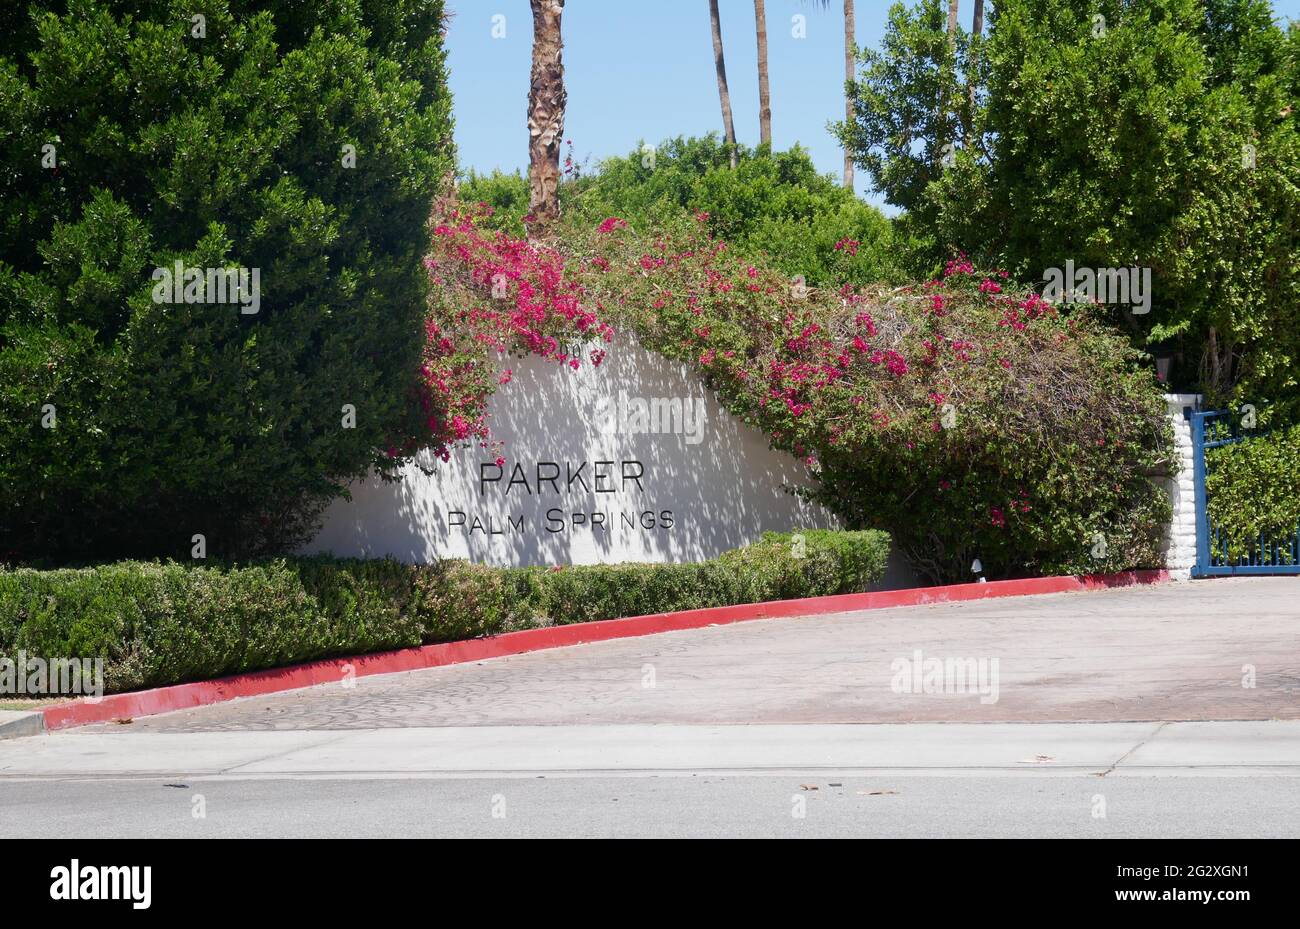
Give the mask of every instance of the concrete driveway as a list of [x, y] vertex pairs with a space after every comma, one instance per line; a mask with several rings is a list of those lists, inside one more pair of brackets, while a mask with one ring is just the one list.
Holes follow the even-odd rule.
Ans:
[[[921, 722], [1042, 722], [1300, 719], [1300, 578], [1230, 579], [760, 621], [604, 642], [418, 672], [361, 678], [351, 687], [328, 685], [136, 720], [131, 726], [102, 726], [100, 731], [171, 732], [641, 724], [843, 724]], [[927, 681], [935, 660], [957, 672]]]

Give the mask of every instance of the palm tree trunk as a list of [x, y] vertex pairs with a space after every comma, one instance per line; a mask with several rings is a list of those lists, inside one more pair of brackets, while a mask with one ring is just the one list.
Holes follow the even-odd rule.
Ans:
[[[950, 150], [956, 139], [958, 118], [957, 111], [958, 105], [945, 85], [942, 98], [942, 112], [947, 121], [944, 143], [941, 147], [941, 151]], [[959, 7], [959, 0], [949, 0], [949, 7], [947, 25], [947, 39], [950, 52], [955, 58]]]
[[[845, 76], [846, 85], [855, 78], [855, 13], [854, 0], [844, 0]], [[843, 182], [845, 187], [852, 190], [854, 186], [854, 162], [846, 145], [844, 157]], [[846, 125], [851, 124], [854, 118], [852, 97], [848, 94], [846, 88], [845, 103]]]
[[533, 18], [534, 32], [528, 111], [530, 206], [531, 220], [529, 234], [533, 237], [543, 236], [559, 216], [558, 190], [560, 178], [559, 159], [567, 97], [564, 81], [561, 23], [564, 0], [530, 0]]
[[982, 35], [984, 16], [984, 0], [974, 0], [974, 7], [970, 56], [967, 77], [968, 120], [964, 138], [964, 146], [969, 149], [971, 142], [972, 125], [976, 106], [976, 84], [978, 57], [978, 42]]
[[727, 80], [718, 4], [718, 0], [709, 0], [716, 73], [721, 104], [724, 128], [724, 135], [730, 159], [730, 164], [733, 169], [737, 167], [736, 138]]
[[754, 0], [757, 36], [757, 47], [760, 115], [760, 144], [771, 144], [771, 118], [766, 21], [764, 0]]

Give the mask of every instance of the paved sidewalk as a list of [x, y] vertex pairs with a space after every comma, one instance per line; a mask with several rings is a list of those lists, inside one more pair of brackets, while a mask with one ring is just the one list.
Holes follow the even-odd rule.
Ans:
[[1300, 775], [1300, 721], [1150, 723], [673, 726], [655, 725], [415, 728], [301, 732], [111, 733], [81, 730], [0, 742], [0, 778], [96, 778], [130, 776], [218, 777], [223, 778], [507, 775], [511, 776], [723, 772], [903, 771], [960, 774], [1063, 772], [1104, 776], [1224, 773]]
[[[672, 724], [813, 724], [903, 722], [1030, 722], [1300, 719], [1300, 578], [1232, 579], [760, 621], [576, 646], [445, 668], [357, 679], [351, 688], [339, 683], [135, 720], [131, 726], [98, 726], [106, 733], [370, 729], [396, 727]], [[896, 693], [894, 661], [914, 658], [917, 649], [927, 658], [998, 661], [997, 701], [976, 693]], [[1254, 687], [1243, 686], [1247, 666], [1253, 669]]]

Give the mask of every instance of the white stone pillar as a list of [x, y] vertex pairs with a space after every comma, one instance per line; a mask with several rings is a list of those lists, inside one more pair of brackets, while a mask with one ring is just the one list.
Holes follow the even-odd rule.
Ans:
[[1198, 412], [1201, 408], [1202, 396], [1195, 394], [1165, 394], [1165, 398], [1174, 435], [1175, 449], [1173, 474], [1163, 482], [1172, 506], [1171, 522], [1167, 530], [1164, 548], [1166, 566], [1173, 580], [1188, 580], [1196, 558], [1196, 524], [1191, 423], [1183, 412], [1188, 408]]

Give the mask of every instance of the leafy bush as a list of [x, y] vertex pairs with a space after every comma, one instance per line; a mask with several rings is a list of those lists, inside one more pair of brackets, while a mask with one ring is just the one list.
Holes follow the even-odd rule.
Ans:
[[[479, 173], [472, 169], [458, 182], [458, 195], [466, 202], [487, 204], [493, 209], [494, 227], [507, 232], [518, 239], [527, 235], [523, 219], [528, 212], [530, 198], [528, 181], [520, 172], [506, 173], [496, 169], [489, 173]], [[563, 185], [562, 190], [568, 191]]]
[[192, 567], [176, 563], [123, 562], [78, 569], [0, 569], [0, 655], [105, 658], [106, 689], [114, 692], [251, 671], [341, 654], [356, 654], [507, 632], [543, 625], [572, 623], [703, 607], [865, 590], [883, 576], [890, 540], [881, 532], [807, 531], [800, 536], [767, 534], [758, 543], [699, 564], [625, 564], [546, 568], [498, 569], [453, 560], [415, 567], [393, 561], [298, 558], [240, 567]]
[[[596, 338], [611, 341], [613, 331], [586, 303], [584, 289], [564, 276], [562, 256], [555, 250], [500, 233], [489, 235], [476, 228], [475, 221], [492, 219], [492, 208], [481, 203], [469, 211], [462, 210], [454, 197], [442, 196], [435, 202], [432, 217], [432, 253], [423, 260], [431, 281], [430, 309], [425, 324], [426, 337], [419, 374], [419, 413], [424, 425], [388, 450], [389, 457], [409, 456], [427, 447], [446, 462], [452, 446], [474, 442], [489, 448], [489, 431], [485, 418], [487, 400], [498, 385], [510, 382], [510, 373], [498, 375], [494, 365], [486, 363], [489, 352], [517, 355], [531, 354], [570, 369], [579, 369], [585, 359], [578, 355], [570, 356], [568, 346]], [[589, 354], [591, 363], [598, 366], [605, 353], [596, 349]]]
[[[837, 183], [831, 175], [819, 174], [806, 151], [797, 146], [784, 153], [738, 146], [738, 167], [731, 170], [727, 148], [715, 134], [702, 137], [667, 139], [655, 147], [653, 163], [642, 150], [603, 160], [596, 170], [561, 186], [564, 212], [592, 224], [608, 216], [619, 216], [644, 233], [681, 211], [707, 215], [708, 228], [742, 254], [760, 258], [789, 276], [802, 275], [810, 284], [869, 283], [898, 277], [890, 222], [880, 211]], [[467, 203], [485, 202], [495, 210], [491, 225], [518, 237], [524, 234], [520, 218], [528, 209], [527, 183], [521, 175], [470, 173], [461, 183], [458, 196]], [[836, 244], [853, 241], [851, 252]]]
[[[422, 427], [415, 402], [427, 288], [420, 266], [429, 203], [453, 162], [442, 32], [443, 0], [356, 0], [311, 4], [280, 0], [200, 4], [205, 30], [198, 36], [189, 9], [170, 3], [28, 0], [5, 7], [0, 31], [0, 559], [62, 562], [128, 555], [189, 555], [193, 533], [206, 535], [209, 556], [233, 557], [278, 549], [308, 534], [315, 514], [354, 477], [395, 463], [375, 452]], [[258, 313], [241, 313], [241, 306], [154, 302], [155, 268], [256, 268], [262, 289]], [[345, 403], [355, 409], [355, 428], [344, 428]]]
[[695, 368], [733, 414], [766, 433], [773, 445], [809, 462], [820, 481], [819, 497], [852, 527], [888, 530], [912, 565], [937, 582], [965, 581], [977, 556], [990, 577], [1103, 572], [1160, 565], [1169, 503], [1154, 478], [1170, 471], [1173, 438], [1154, 376], [1136, 368], [1137, 354], [1125, 340], [1082, 309], [1060, 310], [1031, 292], [1006, 292], [1007, 274], [981, 274], [965, 260], [951, 261], [943, 278], [917, 286], [825, 289], [798, 286], [760, 263], [736, 257], [726, 243], [709, 235], [702, 221], [682, 217], [645, 235], [612, 216], [594, 228], [570, 217], [559, 245], [547, 248], [482, 234], [472, 219], [443, 228], [434, 245], [441, 275], [464, 293], [467, 323], [491, 308], [483, 283], [521, 266], [517, 256], [546, 253], [548, 260], [525, 263], [547, 271], [548, 279], [507, 275], [511, 297], [546, 287], [575, 295], [603, 325], [632, 329], [644, 346]]
[[1289, 541], [1300, 528], [1300, 425], [1207, 450], [1207, 508], [1211, 522], [1223, 534], [1213, 542], [1224, 546], [1229, 560], [1259, 557], [1261, 544], [1267, 549], [1287, 538], [1288, 546], [1278, 551], [1283, 563], [1294, 563]]

